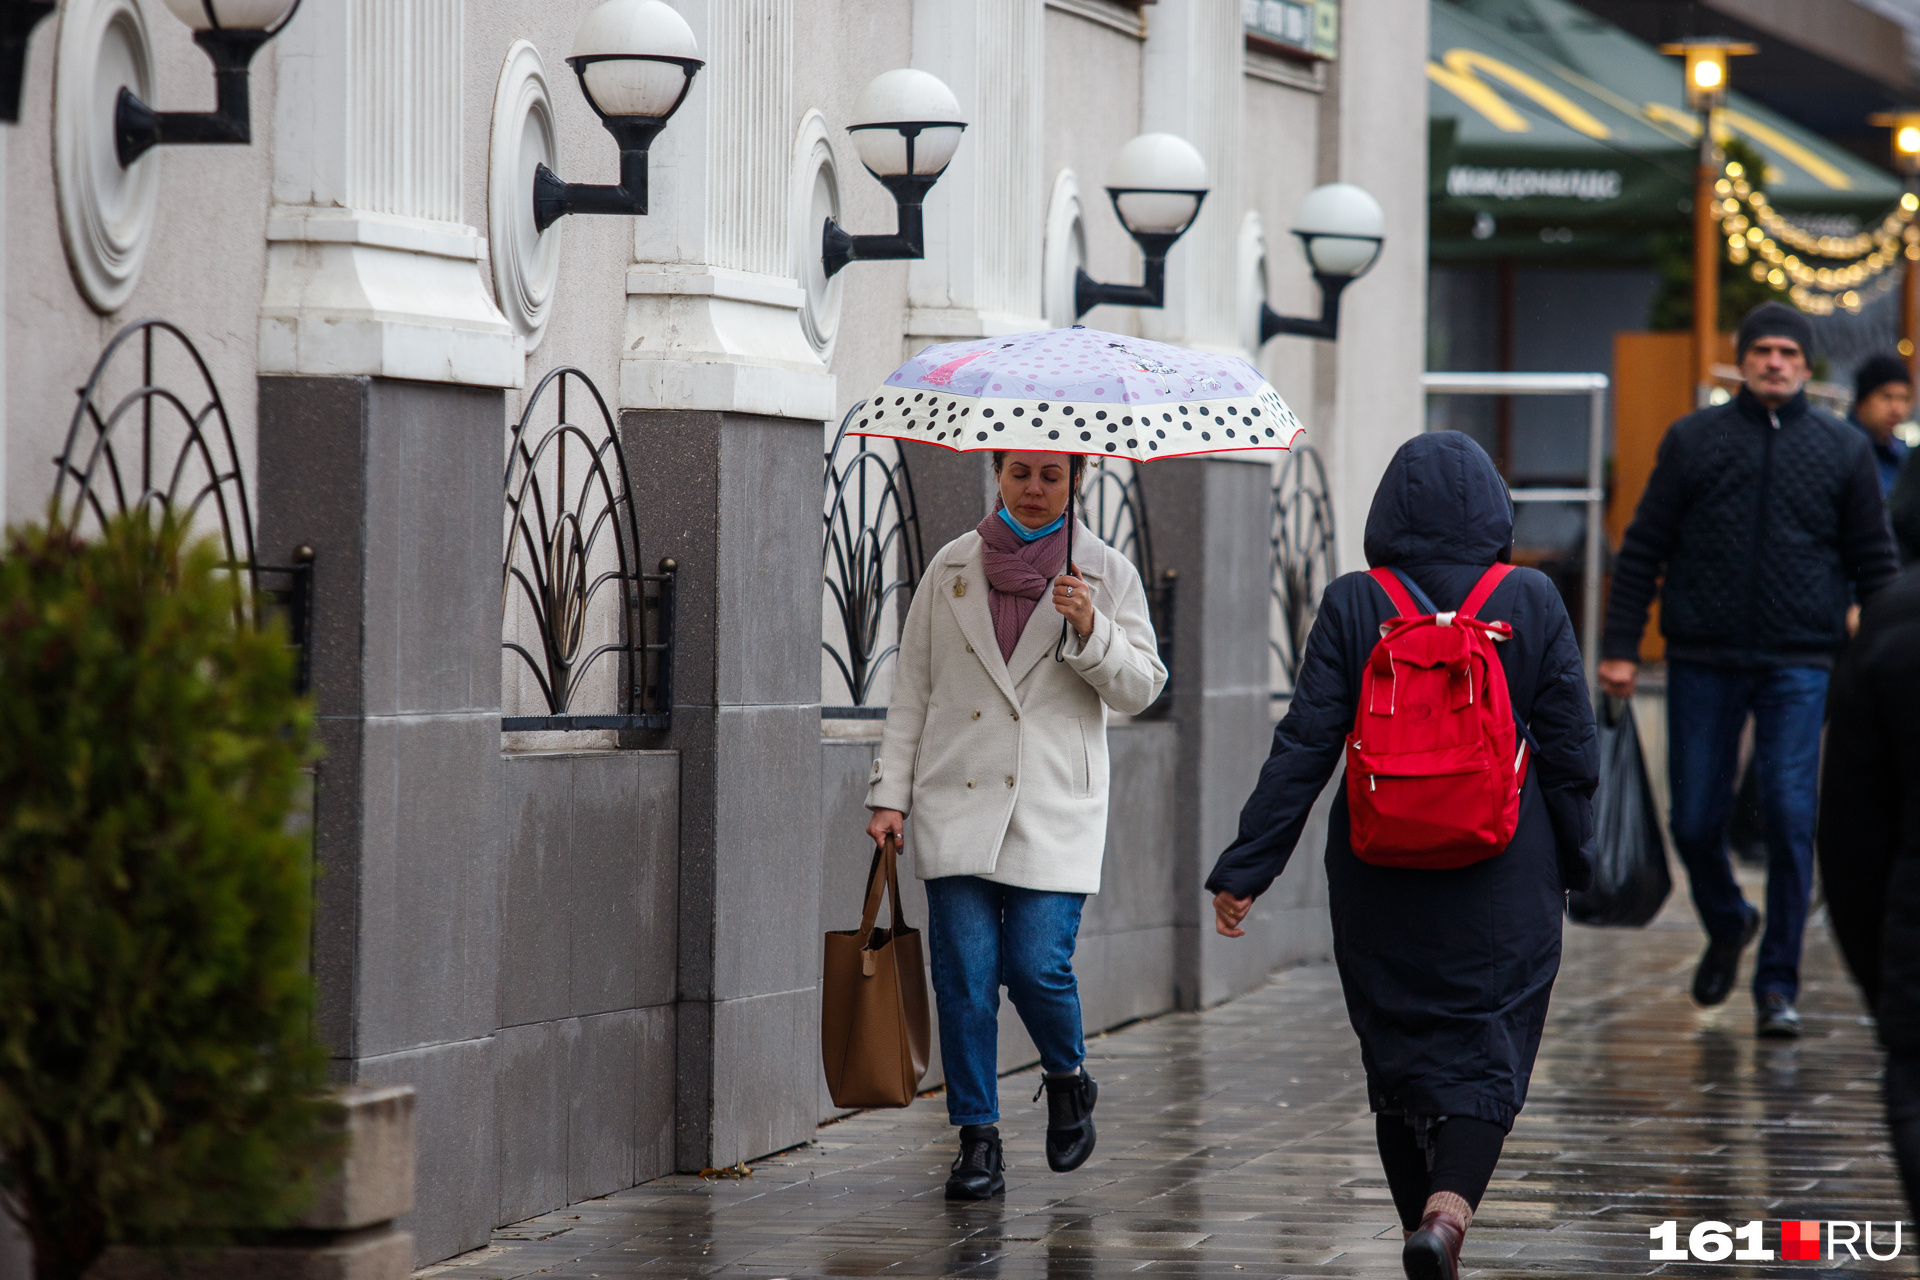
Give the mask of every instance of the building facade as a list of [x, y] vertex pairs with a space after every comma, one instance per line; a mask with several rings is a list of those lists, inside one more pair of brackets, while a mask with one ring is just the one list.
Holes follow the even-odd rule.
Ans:
[[[848, 818], [864, 776], [859, 735], [822, 740], [821, 465], [841, 415], [921, 345], [1070, 323], [1073, 272], [1137, 281], [1142, 263], [1102, 190], [1115, 152], [1138, 132], [1175, 132], [1205, 156], [1211, 194], [1169, 260], [1165, 309], [1095, 308], [1088, 325], [1253, 358], [1295, 409], [1326, 464], [1345, 567], [1355, 567], [1372, 487], [1397, 443], [1420, 428], [1426, 281], [1426, 0], [675, 0], [705, 63], [650, 155], [647, 216], [565, 216], [542, 234], [530, 215], [535, 164], [575, 182], [613, 183], [619, 156], [565, 61], [595, 0], [308, 0], [252, 62], [250, 145], [159, 145], [125, 166], [115, 153], [115, 96], [123, 85], [162, 111], [206, 110], [209, 60], [160, 0], [66, 0], [30, 39], [18, 123], [0, 132], [5, 159], [4, 509], [12, 522], [43, 516], [70, 436], [94, 438], [74, 399], [116, 333], [142, 317], [169, 320], [191, 344], [103, 372], [100, 387], [179, 386], [185, 422], [216, 388], [265, 564], [312, 552], [311, 672], [325, 747], [316, 800], [320, 1017], [341, 1077], [419, 1088], [420, 1202], [411, 1224], [422, 1264], [484, 1244], [492, 1227], [669, 1172], [732, 1164], [807, 1140], [822, 1115], [815, 1016], [820, 931], [865, 868]], [[1128, 740], [1147, 805], [1131, 829], [1152, 832], [1109, 907], [1105, 1023], [1243, 991], [1277, 963], [1325, 950], [1307, 889], [1251, 960], [1211, 951], [1199, 882], [1267, 748], [1268, 460], [1168, 462], [1143, 478], [1165, 563], [1180, 566], [1179, 683], [1170, 716]], [[508, 573], [514, 465], [563, 486], [555, 456], [530, 451], [560, 419], [584, 425], [576, 448], [617, 440], [628, 478], [606, 491], [632, 515], [632, 575], [672, 559], [672, 684], [651, 689], [660, 717], [562, 729], [502, 725], [556, 711], [537, 610]], [[900, 66], [931, 71], [953, 90], [969, 129], [927, 202], [925, 257], [820, 269], [821, 221], [830, 214], [856, 234], [892, 230], [894, 201], [860, 166], [845, 128], [863, 85]], [[1338, 341], [1258, 340], [1258, 308], [1317, 313], [1318, 291], [1287, 229], [1306, 192], [1334, 179], [1365, 186], [1387, 211], [1385, 252], [1347, 296]], [[978, 459], [931, 459], [915, 476], [928, 526], [967, 527], [983, 510]], [[567, 711], [632, 714], [620, 658], [583, 669]], [[617, 611], [585, 619], [585, 639], [623, 635]]]

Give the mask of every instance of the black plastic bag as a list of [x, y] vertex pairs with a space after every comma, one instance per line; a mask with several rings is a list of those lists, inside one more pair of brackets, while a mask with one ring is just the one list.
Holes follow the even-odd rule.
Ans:
[[1594, 801], [1596, 855], [1593, 882], [1589, 889], [1568, 894], [1567, 914], [1576, 922], [1595, 926], [1642, 927], [1657, 915], [1673, 887], [1667, 854], [1630, 703], [1615, 717], [1610, 697], [1598, 728], [1600, 748], [1600, 778]]

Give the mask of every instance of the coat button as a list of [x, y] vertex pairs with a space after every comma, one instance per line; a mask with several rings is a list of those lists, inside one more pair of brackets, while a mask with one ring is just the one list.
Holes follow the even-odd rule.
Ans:
[[971, 655], [974, 651], [973, 646], [969, 643], [965, 647], [965, 651]]
[[981, 715], [980, 711], [976, 709], [972, 713], [971, 718], [975, 720], [979, 719]]
[[1016, 711], [1011, 713], [1011, 719], [1015, 721], [1020, 721], [1020, 714]]
[[972, 779], [969, 779], [966, 784], [969, 789], [974, 789], [976, 785], [976, 781]]
[[1015, 784], [1015, 778], [1010, 775], [1005, 778], [1005, 784], [1008, 788], [1012, 788]]

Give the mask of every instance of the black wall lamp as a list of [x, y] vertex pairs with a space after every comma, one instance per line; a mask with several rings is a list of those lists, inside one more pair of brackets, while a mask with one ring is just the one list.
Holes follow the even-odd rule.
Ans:
[[848, 127], [864, 166], [892, 194], [897, 206], [897, 230], [895, 234], [851, 235], [829, 217], [823, 227], [822, 259], [826, 276], [831, 277], [853, 260], [920, 259], [924, 257], [923, 203], [926, 194], [943, 173], [957, 149], [966, 123], [960, 119], [958, 100], [940, 79], [924, 71], [898, 68], [879, 75], [865, 87], [854, 105], [855, 124]]
[[1263, 299], [1261, 304], [1259, 337], [1262, 344], [1276, 335], [1287, 334], [1332, 340], [1337, 337], [1340, 296], [1346, 287], [1372, 267], [1384, 245], [1384, 214], [1378, 202], [1365, 190], [1349, 183], [1330, 183], [1311, 191], [1296, 214], [1293, 234], [1299, 238], [1321, 292], [1321, 315], [1317, 318], [1279, 316]]
[[1149, 133], [1137, 136], [1123, 146], [1113, 162], [1107, 190], [1119, 220], [1139, 245], [1145, 259], [1144, 285], [1121, 285], [1096, 282], [1083, 267], [1076, 271], [1074, 301], [1076, 319], [1101, 303], [1156, 308], [1164, 307], [1166, 258], [1171, 248], [1192, 224], [1208, 191], [1208, 171], [1203, 157], [1188, 141], [1169, 133]]
[[536, 230], [543, 231], [559, 218], [572, 214], [643, 215], [648, 212], [648, 153], [652, 141], [682, 105], [701, 66], [694, 34], [682, 16], [661, 0], [611, 0], [591, 12], [576, 31], [573, 54], [568, 58], [587, 101], [620, 148], [620, 183], [614, 186], [567, 183], [543, 163], [535, 169], [533, 197]]
[[24, 78], [28, 43], [32, 32], [41, 20], [52, 13], [57, 7], [53, 0], [0, 0], [0, 121], [17, 123]]
[[211, 112], [157, 112], [126, 87], [121, 87], [116, 100], [115, 132], [117, 157], [122, 168], [130, 167], [144, 152], [160, 144], [250, 144], [249, 65], [262, 46], [283, 30], [298, 9], [302, 0], [166, 0], [167, 7], [194, 32], [193, 38], [214, 64], [217, 108]]

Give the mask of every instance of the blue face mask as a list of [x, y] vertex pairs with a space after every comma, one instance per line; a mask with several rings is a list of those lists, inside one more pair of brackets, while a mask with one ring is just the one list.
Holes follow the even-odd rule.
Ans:
[[1066, 518], [1065, 513], [1046, 526], [1037, 530], [1030, 530], [1018, 522], [1004, 506], [996, 512], [1006, 525], [1024, 542], [1030, 543], [1063, 529]]

